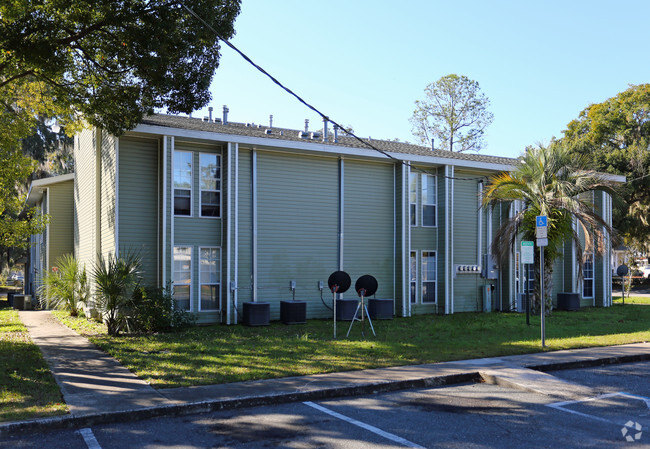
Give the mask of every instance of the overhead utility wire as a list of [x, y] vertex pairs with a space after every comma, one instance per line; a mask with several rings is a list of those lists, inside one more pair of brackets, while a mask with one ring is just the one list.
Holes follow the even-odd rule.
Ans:
[[[182, 3], [183, 8], [185, 9], [205, 26], [214, 33], [216, 37], [225, 43], [229, 47], [241, 56], [245, 60], [267, 77], [282, 89], [291, 95], [308, 108], [320, 116], [324, 120], [328, 121], [340, 129], [345, 130], [345, 128], [330, 118], [290, 89], [284, 85], [278, 80], [255, 62], [228, 40], [223, 38], [213, 27], [191, 9]], [[408, 162], [399, 159], [373, 145], [368, 141], [361, 138], [352, 132], [346, 131], [347, 134], [351, 136], [364, 145], [372, 149], [393, 160], [423, 173], [435, 176], [440, 176], [444, 178], [460, 180], [469, 180], [467, 181], [488, 179], [487, 176], [472, 178], [459, 178], [435, 174], [420, 168], [414, 167]]]

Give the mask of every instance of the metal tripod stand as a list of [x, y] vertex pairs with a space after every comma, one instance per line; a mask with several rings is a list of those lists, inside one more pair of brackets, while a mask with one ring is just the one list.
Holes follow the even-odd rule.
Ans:
[[[371, 320], [368, 311], [367, 306], [364, 300], [365, 290], [360, 290], [360, 301], [359, 301], [346, 336], [349, 337], [349, 334], [355, 321], [362, 321], [362, 336], [366, 337], [365, 336], [365, 318], [366, 316], [373, 334], [376, 338], [376, 334]], [[358, 318], [357, 316], [360, 309], [361, 309], [361, 318]]]

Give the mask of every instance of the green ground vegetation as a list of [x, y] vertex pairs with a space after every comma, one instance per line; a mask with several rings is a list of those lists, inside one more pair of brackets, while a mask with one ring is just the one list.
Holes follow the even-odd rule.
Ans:
[[[137, 375], [157, 388], [212, 384], [412, 364], [416, 364], [537, 352], [541, 351], [540, 324], [538, 315], [531, 317], [531, 326], [526, 326], [524, 314], [498, 313], [463, 313], [446, 316], [429, 315], [373, 322], [378, 336], [374, 337], [366, 325], [365, 338], [361, 336], [361, 323], [355, 323], [349, 338], [344, 338], [350, 322], [339, 322], [338, 339], [333, 340], [332, 320], [310, 320], [304, 325], [287, 325], [276, 323], [263, 327], [230, 326], [220, 325], [188, 328], [179, 332], [109, 337], [104, 327], [57, 312], [58, 317], [117, 359]], [[573, 312], [555, 311], [546, 321], [546, 350], [554, 350], [614, 345], [650, 341], [650, 299], [633, 298], [609, 308], [586, 308]]]
[[31, 418], [59, 415], [67, 413], [67, 407], [63, 401], [61, 393], [38, 347], [32, 343], [27, 330], [20, 320], [17, 311], [6, 307], [6, 301], [1, 301], [0, 306], [0, 421], [13, 421]]

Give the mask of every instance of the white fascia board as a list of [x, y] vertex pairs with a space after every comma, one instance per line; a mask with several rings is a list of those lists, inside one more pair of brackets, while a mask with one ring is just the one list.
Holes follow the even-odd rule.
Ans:
[[[277, 139], [202, 131], [152, 125], [140, 124], [131, 132], [148, 134], [167, 135], [183, 138], [230, 142], [262, 148], [278, 148], [290, 150], [298, 150], [339, 155], [344, 154], [348, 156], [368, 157], [385, 160], [390, 159], [370, 148], [351, 147], [319, 143], [312, 141], [301, 141]], [[386, 151], [386, 153], [398, 160], [403, 161], [436, 165], [450, 165], [461, 167], [499, 171], [509, 171], [516, 168], [512, 165], [448, 158], [418, 155], [406, 153], [397, 153]]]
[[43, 194], [42, 189], [61, 182], [70, 181], [74, 181], [74, 173], [68, 174], [34, 180], [30, 185], [27, 197], [25, 201], [25, 207], [32, 207], [36, 205], [42, 198]]

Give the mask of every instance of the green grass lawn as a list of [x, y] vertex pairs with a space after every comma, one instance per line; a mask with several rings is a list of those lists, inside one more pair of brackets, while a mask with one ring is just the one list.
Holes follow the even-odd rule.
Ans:
[[[90, 324], [85, 320], [65, 318], [64, 322], [88, 336], [90, 340], [115, 357], [131, 370], [157, 388], [210, 384], [371, 368], [537, 352], [541, 352], [540, 321], [538, 316], [531, 317], [531, 326], [525, 325], [525, 314], [479, 313], [462, 313], [449, 316], [429, 315], [374, 322], [377, 338], [366, 328], [366, 338], [361, 338], [361, 323], [355, 323], [349, 339], [344, 338], [350, 322], [339, 322], [337, 340], [332, 339], [332, 320], [310, 320], [304, 325], [284, 325], [276, 322], [264, 327], [227, 326], [221, 325], [191, 328], [180, 332], [166, 334], [108, 337], [103, 326]], [[554, 350], [650, 341], [650, 299], [627, 299], [625, 306], [617, 304], [610, 308], [587, 308], [574, 312], [555, 311], [546, 321], [546, 350]]]
[[17, 311], [4, 307], [0, 311], [0, 421], [9, 421], [58, 415], [67, 413], [67, 407], [63, 401], [60, 391], [38, 347], [31, 342], [27, 330], [19, 319]]

